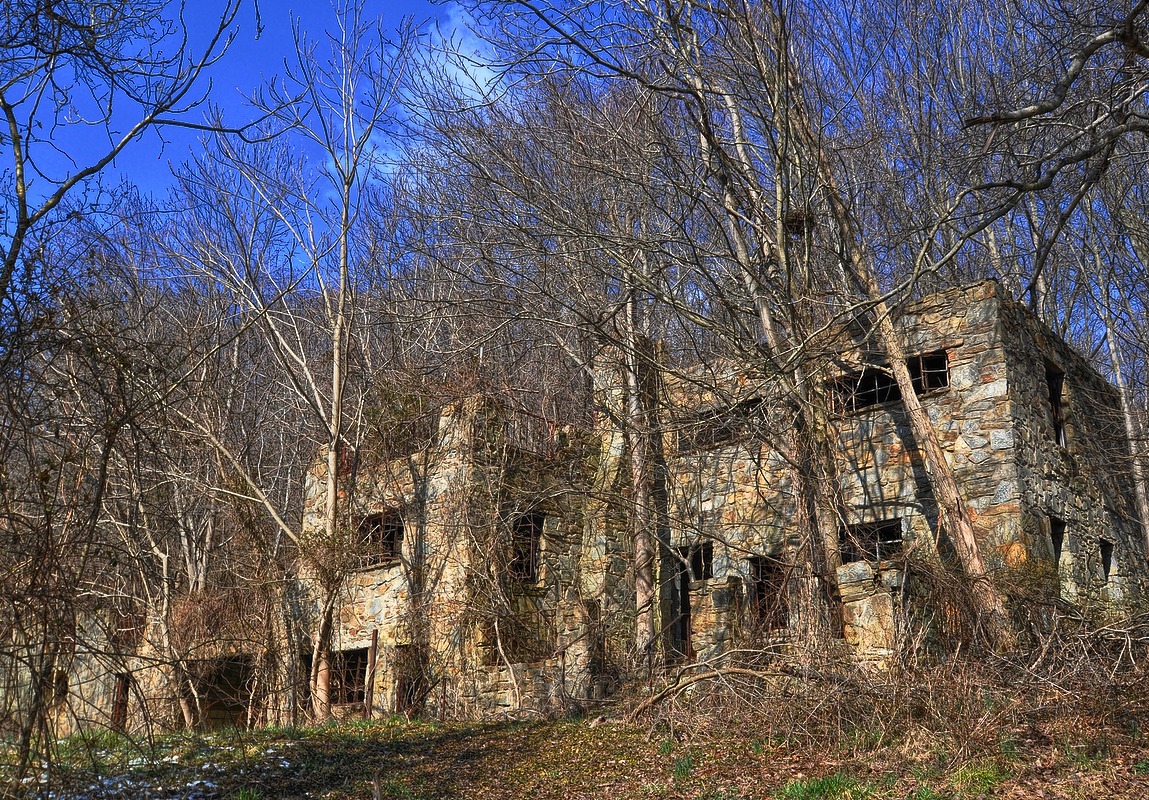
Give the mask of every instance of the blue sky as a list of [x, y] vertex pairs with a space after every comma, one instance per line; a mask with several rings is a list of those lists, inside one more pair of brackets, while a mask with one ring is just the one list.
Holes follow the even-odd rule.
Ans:
[[[294, 52], [292, 21], [297, 20], [307, 35], [318, 37], [335, 22], [335, 12], [328, 0], [258, 0], [261, 27], [258, 31], [253, 5], [249, 3], [241, 12], [238, 34], [227, 53], [211, 72], [210, 102], [221, 107], [229, 124], [238, 124], [252, 118], [254, 112], [246, 106], [246, 100], [258, 87], [283, 74], [285, 58], [290, 60]], [[202, 133], [166, 127], [161, 136], [151, 131], [134, 143], [115, 162], [106, 177], [112, 182], [127, 178], [145, 191], [162, 194], [171, 183], [171, 169], [189, 158], [198, 148]], [[438, 21], [446, 27], [449, 23], [451, 5], [420, 0], [364, 0], [363, 14], [366, 19], [381, 18], [385, 30], [395, 30], [406, 16], [426, 25]], [[212, 21], [210, 9], [222, 4], [217, 0], [195, 0], [188, 4], [191, 35], [204, 35]], [[195, 111], [192, 118], [198, 122], [203, 111]]]

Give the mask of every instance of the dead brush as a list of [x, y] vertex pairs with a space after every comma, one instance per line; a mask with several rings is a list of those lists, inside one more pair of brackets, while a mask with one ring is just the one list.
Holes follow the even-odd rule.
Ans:
[[732, 651], [712, 660], [682, 667], [657, 691], [635, 706], [632, 715], [683, 739], [743, 730], [747, 740], [838, 755], [842, 758], [874, 757], [882, 750], [931, 767], [949, 769], [980, 760], [1015, 757], [1022, 751], [1048, 758], [1051, 752], [1103, 752], [1112, 744], [1136, 745], [1149, 725], [1149, 616], [1102, 627], [1087, 627], [1079, 618], [1065, 617], [1027, 651], [1004, 658], [962, 649], [944, 656], [926, 647], [879, 663], [860, 663], [843, 657], [833, 643]]

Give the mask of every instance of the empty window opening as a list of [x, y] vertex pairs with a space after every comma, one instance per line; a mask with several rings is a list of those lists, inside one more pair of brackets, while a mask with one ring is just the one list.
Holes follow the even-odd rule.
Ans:
[[943, 349], [908, 358], [907, 362], [915, 393], [922, 394], [932, 391], [943, 389], [949, 387], [948, 360], [947, 354]]
[[900, 518], [876, 522], [845, 526], [839, 530], [839, 539], [841, 563], [848, 563], [862, 561], [877, 563], [895, 558], [902, 554], [902, 524]]
[[[868, 366], [859, 373], [847, 375], [831, 381], [830, 392], [835, 409], [840, 413], [848, 413], [874, 406], [901, 400], [902, 395], [894, 377], [885, 366]], [[906, 363], [916, 395], [949, 387], [948, 357], [944, 349], [910, 357]]]
[[772, 630], [786, 627], [788, 623], [788, 596], [787, 589], [788, 567], [785, 563], [775, 558], [758, 556], [749, 558], [749, 584], [748, 598], [750, 611], [757, 626], [765, 630]]
[[683, 567], [688, 570], [687, 577], [689, 581], [707, 580], [713, 578], [713, 542], [706, 541], [693, 545], [679, 548], [679, 553]]
[[404, 533], [404, 519], [401, 510], [390, 508], [382, 512], [369, 515], [361, 519], [357, 527], [359, 538], [359, 565], [364, 567], [395, 563], [401, 556]]
[[764, 403], [762, 397], [751, 397], [727, 408], [707, 412], [684, 422], [678, 436], [678, 450], [683, 453], [698, 450], [711, 449], [741, 440], [755, 430]]
[[531, 512], [517, 517], [512, 524], [511, 553], [509, 564], [509, 574], [513, 580], [523, 583], [537, 583], [539, 575], [541, 540], [546, 515], [540, 512]]
[[1055, 442], [1060, 446], [1065, 447], [1067, 443], [1065, 423], [1066, 419], [1064, 400], [1064, 373], [1054, 366], [1047, 364], [1045, 369], [1049, 405]]
[[882, 368], [866, 368], [863, 372], [842, 377], [833, 381], [831, 392], [836, 410], [845, 413], [854, 412], [868, 407], [902, 399], [901, 395], [893, 376]]
[[689, 659], [695, 656], [692, 642], [691, 629], [691, 584], [695, 581], [712, 579], [713, 575], [713, 542], [706, 541], [695, 545], [678, 548], [678, 572], [676, 577], [678, 614], [673, 627], [677, 648], [682, 655]]
[[333, 705], [363, 704], [366, 699], [366, 681], [369, 663], [369, 648], [333, 652], [330, 661], [329, 698]]
[[129, 703], [133, 683], [133, 679], [130, 673], [119, 673], [114, 676], [115, 681], [111, 717], [111, 729], [123, 732], [127, 727]]
[[1103, 581], [1108, 582], [1112, 571], [1114, 544], [1110, 541], [1103, 539], [1099, 541], [1101, 577]]
[[1049, 519], [1051, 551], [1052, 551], [1054, 564], [1059, 564], [1063, 548], [1066, 528], [1066, 522], [1059, 518], [1051, 516]]

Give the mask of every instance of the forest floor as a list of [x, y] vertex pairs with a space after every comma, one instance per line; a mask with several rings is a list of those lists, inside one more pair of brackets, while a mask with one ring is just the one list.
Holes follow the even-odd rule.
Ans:
[[982, 731], [980, 740], [943, 746], [926, 736], [890, 737], [854, 732], [836, 746], [796, 745], [779, 737], [758, 738], [742, 726], [708, 726], [685, 737], [665, 723], [638, 725], [597, 719], [470, 724], [392, 720], [348, 722], [320, 727], [173, 735], [146, 744], [107, 734], [62, 741], [47, 785], [40, 776], [7, 782], [12, 796], [82, 800], [121, 798], [182, 798], [189, 800], [271, 800], [278, 797], [372, 800], [443, 798], [570, 800], [574, 798], [648, 798], [792, 800], [932, 800], [940, 798], [1149, 798], [1149, 742], [1136, 730], [1072, 725], [1066, 728]]

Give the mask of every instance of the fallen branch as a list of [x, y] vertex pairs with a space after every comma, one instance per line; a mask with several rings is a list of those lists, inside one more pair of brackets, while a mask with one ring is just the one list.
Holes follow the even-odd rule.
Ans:
[[727, 667], [698, 674], [678, 680], [641, 703], [628, 714], [628, 720], [633, 723], [642, 714], [671, 695], [676, 695], [690, 686], [705, 681], [725, 677], [731, 675], [740, 675], [764, 679], [769, 678], [783, 677], [785, 672], [769, 672], [738, 667]]

